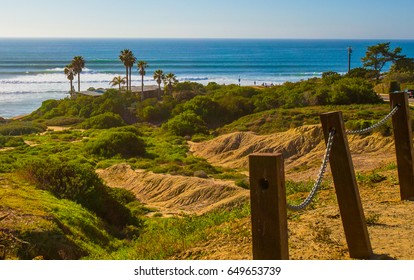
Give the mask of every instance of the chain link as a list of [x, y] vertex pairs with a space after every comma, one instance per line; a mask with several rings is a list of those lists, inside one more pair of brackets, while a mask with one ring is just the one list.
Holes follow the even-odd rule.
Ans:
[[371, 131], [379, 127], [385, 123], [397, 112], [400, 107], [400, 105], [396, 105], [387, 116], [386, 115], [383, 119], [369, 127], [364, 129], [358, 130], [346, 130], [346, 134], [352, 135], [355, 134], [363, 134]]
[[323, 161], [321, 165], [317, 180], [315, 182], [313, 187], [308, 196], [301, 204], [297, 205], [292, 205], [288, 203], [287, 204], [288, 209], [292, 210], [297, 211], [303, 210], [305, 208], [311, 203], [319, 189], [321, 185], [326, 169], [329, 159], [333, 141], [333, 138], [335, 134], [335, 129], [332, 129], [329, 134], [328, 138], [327, 145]]
[[[327, 144], [327, 146], [322, 164], [316, 181], [315, 182], [313, 187], [308, 196], [301, 204], [297, 205], [292, 205], [288, 203], [287, 204], [288, 209], [298, 211], [305, 209], [312, 201], [320, 188], [329, 160], [331, 150], [333, 142], [333, 138], [335, 134], [335, 129], [332, 129], [329, 134]], [[361, 134], [369, 132], [379, 127], [388, 121], [398, 110], [401, 107], [398, 103], [391, 111], [390, 113], [381, 120], [375, 124], [367, 128], [359, 130], [347, 130], [345, 134]]]

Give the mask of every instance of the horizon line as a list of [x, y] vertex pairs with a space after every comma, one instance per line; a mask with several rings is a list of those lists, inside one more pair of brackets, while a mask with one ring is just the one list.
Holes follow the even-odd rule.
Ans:
[[231, 38], [217, 37], [51, 37], [33, 37], [15, 36], [17, 37], [3, 36], [5, 37], [0, 36], [0, 39], [28, 39], [33, 40], [37, 39], [42, 40], [48, 39], [87, 40], [100, 40], [104, 39], [121, 40], [176, 40], [229, 40], [227, 41], [236, 40], [339, 40], [343, 40], [341, 41], [350, 40], [354, 41], [373, 40], [399, 41], [414, 41], [414, 38], [308, 38], [304, 37], [286, 38], [265, 38], [259, 37], [255, 38], [249, 37], [235, 37]]

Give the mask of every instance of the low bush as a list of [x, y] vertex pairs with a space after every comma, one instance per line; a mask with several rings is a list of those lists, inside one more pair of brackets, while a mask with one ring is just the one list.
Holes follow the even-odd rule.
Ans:
[[125, 126], [126, 124], [120, 115], [114, 113], [108, 112], [107, 113], [101, 114], [90, 118], [84, 121], [80, 126], [85, 129], [106, 129], [116, 127]]
[[33, 159], [25, 164], [22, 170], [23, 175], [28, 179], [35, 184], [37, 188], [49, 191], [55, 196], [60, 199], [67, 199], [78, 203], [93, 212], [104, 220], [118, 228], [123, 228], [129, 224], [140, 224], [132, 216], [130, 211], [121, 202], [120, 196], [126, 198], [125, 194], [121, 195], [117, 193], [114, 198], [115, 191], [111, 191], [103, 182], [89, 164], [72, 161], [63, 158], [53, 157], [49, 157], [45, 159], [38, 158]]
[[182, 136], [192, 135], [202, 133], [207, 133], [207, 128], [206, 124], [202, 119], [202, 118], [192, 111], [186, 111], [171, 119], [163, 126], [170, 132], [175, 135]]
[[47, 129], [46, 125], [33, 122], [19, 121], [12, 121], [14, 122], [9, 122], [1, 124], [0, 125], [0, 135], [11, 136], [15, 136], [24, 135], [43, 132]]
[[25, 143], [23, 139], [24, 138], [18, 137], [4, 136], [0, 135], [0, 148], [9, 147], [13, 147], [24, 146], [25, 144]]
[[85, 148], [88, 153], [103, 157], [108, 158], [118, 155], [120, 155], [125, 158], [137, 156], [141, 156], [145, 154], [145, 144], [143, 140], [134, 133], [129, 131], [110, 131], [93, 140], [92, 140], [85, 144]]
[[45, 123], [48, 126], [66, 126], [78, 124], [84, 121], [84, 119], [83, 118], [75, 117], [58, 117], [48, 120], [46, 120]]

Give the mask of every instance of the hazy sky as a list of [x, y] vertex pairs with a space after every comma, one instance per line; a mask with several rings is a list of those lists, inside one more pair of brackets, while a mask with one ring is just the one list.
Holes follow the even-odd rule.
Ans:
[[83, 37], [158, 38], [302, 38], [387, 39], [414, 39], [414, 0], [236, 0], [35, 0], [0, 0], [0, 37]]

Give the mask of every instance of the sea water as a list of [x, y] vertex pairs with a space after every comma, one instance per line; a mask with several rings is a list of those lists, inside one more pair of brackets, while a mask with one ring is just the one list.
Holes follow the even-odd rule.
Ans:
[[[116, 76], [125, 76], [125, 68], [119, 58], [121, 49], [130, 49], [139, 60], [145, 60], [149, 66], [143, 82], [147, 85], [154, 85], [153, 72], [158, 69], [175, 74], [179, 81], [192, 81], [204, 84], [211, 82], [246, 85], [279, 84], [289, 81], [293, 82], [314, 77], [320, 77], [323, 72], [330, 71], [345, 73], [348, 68], [348, 48], [352, 46], [351, 67], [362, 67], [361, 58], [365, 56], [366, 47], [388, 41], [386, 40], [283, 40], [201, 39], [8, 39], [0, 38], [0, 117], [8, 118], [30, 113], [39, 107], [44, 100], [67, 98], [70, 87], [69, 82], [64, 74], [64, 67], [69, 64], [74, 56], [83, 56], [86, 62], [86, 67], [81, 74], [81, 90], [86, 90], [91, 87], [98, 88], [109, 88], [111, 80]], [[409, 57], [414, 57], [414, 41], [391, 41], [392, 48], [402, 47], [403, 53]], [[133, 69], [132, 85], [140, 86], [141, 78], [135, 65]], [[77, 90], [77, 77], [72, 83]]]

